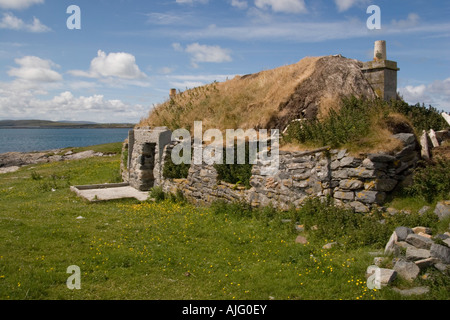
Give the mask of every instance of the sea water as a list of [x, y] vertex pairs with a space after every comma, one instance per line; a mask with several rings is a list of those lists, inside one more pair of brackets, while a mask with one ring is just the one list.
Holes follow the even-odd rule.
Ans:
[[0, 153], [13, 152], [25, 152], [40, 151], [71, 147], [82, 147], [94, 145], [124, 141], [128, 136], [128, 132], [131, 128], [98, 128], [93, 129], [79, 128], [64, 128], [60, 129], [52, 128], [27, 128], [25, 129], [0, 129]]

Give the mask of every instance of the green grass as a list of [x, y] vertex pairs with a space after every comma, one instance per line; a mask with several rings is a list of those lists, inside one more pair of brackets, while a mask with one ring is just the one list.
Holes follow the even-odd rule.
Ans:
[[[227, 205], [218, 203], [211, 207], [197, 207], [186, 203], [167, 200], [141, 203], [136, 200], [126, 200], [90, 203], [79, 198], [69, 190], [69, 185], [79, 185], [114, 182], [119, 172], [120, 153], [113, 157], [44, 164], [23, 168], [17, 172], [0, 175], [0, 300], [88, 299], [92, 300], [103, 299], [231, 300], [304, 299], [334, 300], [341, 299], [401, 299], [399, 295], [389, 289], [373, 291], [366, 287], [364, 274], [368, 265], [372, 264], [373, 257], [369, 252], [381, 249], [373, 245], [349, 248], [338, 247], [327, 251], [320, 247], [330, 240], [324, 238], [307, 245], [295, 244], [297, 234], [289, 223], [282, 223], [280, 219], [292, 217], [291, 213], [282, 214], [270, 209], [251, 211], [237, 204]], [[75, 264], [81, 268], [81, 290], [68, 290], [66, 268]], [[436, 284], [426, 299], [449, 299], [449, 294], [439, 282], [441, 278], [437, 276]]]
[[73, 153], [77, 153], [91, 150], [95, 152], [99, 152], [105, 154], [119, 154], [122, 152], [122, 148], [123, 142], [118, 142], [114, 143], [110, 143], [91, 146], [83, 147], [70, 147], [61, 149], [61, 151], [57, 154], [59, 155], [63, 155], [69, 151], [72, 151]]

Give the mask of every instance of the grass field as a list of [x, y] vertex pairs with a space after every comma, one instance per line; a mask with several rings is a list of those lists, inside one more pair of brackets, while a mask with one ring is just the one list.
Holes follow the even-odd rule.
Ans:
[[[319, 300], [406, 299], [390, 289], [370, 290], [366, 287], [365, 270], [373, 261], [372, 251], [382, 251], [382, 247], [366, 246], [346, 248], [338, 247], [328, 250], [322, 249], [322, 245], [335, 239], [324, 239], [305, 245], [295, 243], [297, 234], [292, 225], [281, 221], [289, 217], [289, 213], [275, 215], [269, 210], [256, 211], [251, 214], [241, 214], [234, 206], [197, 207], [186, 203], [167, 200], [158, 203], [129, 200], [89, 203], [79, 198], [69, 190], [69, 186], [113, 182], [117, 181], [120, 160], [118, 156], [52, 163], [25, 167], [17, 172], [0, 175], [0, 300], [13, 300], [79, 299], [86, 300], [134, 299], [193, 300], [269, 300], [312, 299]], [[412, 284], [396, 280], [395, 285], [403, 288], [421, 285], [429, 286], [431, 290], [427, 296], [412, 296], [407, 299], [450, 299], [448, 281], [436, 272], [431, 272], [427, 280], [418, 279]], [[73, 265], [79, 266], [81, 271], [81, 290], [69, 290], [66, 284], [68, 277], [67, 268]]]

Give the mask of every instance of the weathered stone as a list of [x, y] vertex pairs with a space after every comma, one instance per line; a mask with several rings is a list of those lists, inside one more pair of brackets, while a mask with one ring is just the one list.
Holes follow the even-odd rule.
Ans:
[[394, 208], [390, 207], [386, 209], [386, 212], [391, 215], [395, 215], [395, 214], [399, 213], [399, 210], [398, 210]]
[[445, 219], [446, 217], [450, 216], [450, 200], [446, 200], [444, 201], [438, 202], [435, 208], [434, 213], [438, 216], [441, 221]]
[[358, 201], [354, 201], [350, 203], [350, 205], [354, 210], [357, 213], [368, 213], [370, 211], [369, 207]]
[[398, 241], [396, 244], [398, 247], [406, 249], [410, 248], [414, 248], [417, 249], [412, 245], [410, 244], [405, 241]]
[[427, 238], [432, 239], [432, 236], [429, 234], [423, 232], [420, 232], [416, 234]]
[[427, 258], [419, 260], [414, 261], [415, 264], [422, 270], [427, 268], [431, 266], [436, 263], [437, 259], [430, 257], [431, 258]]
[[324, 249], [328, 249], [327, 250], [332, 248], [337, 245], [337, 242], [331, 242], [333, 243], [329, 243], [325, 244], [322, 248]]
[[341, 189], [350, 190], [354, 190], [361, 189], [364, 185], [364, 183], [362, 181], [354, 179], [346, 179], [340, 181], [339, 186]]
[[345, 149], [341, 150], [340, 150], [337, 155], [337, 159], [339, 160], [345, 157], [347, 152], [347, 150]]
[[300, 244], [306, 244], [308, 243], [308, 239], [307, 241], [306, 237], [301, 236], [297, 236], [296, 241], [295, 239], [295, 243]]
[[393, 232], [385, 247], [384, 253], [387, 255], [394, 254], [395, 250], [396, 243], [398, 238], [396, 232]]
[[354, 194], [353, 192], [349, 192], [337, 191], [338, 192], [334, 192], [334, 198], [344, 200], [353, 201], [354, 199]]
[[390, 155], [384, 154], [369, 154], [368, 157], [372, 162], [378, 162], [387, 163], [395, 161], [396, 159], [395, 157]]
[[432, 129], [430, 129], [429, 134], [430, 139], [434, 148], [436, 148], [440, 146], [439, 142], [438, 142], [435, 131]]
[[358, 167], [360, 168], [349, 168], [347, 171], [347, 175], [348, 177], [363, 178], [369, 179], [372, 178], [377, 178], [379, 175], [380, 174], [376, 171], [378, 170], [367, 170], [369, 169], [362, 167]]
[[354, 198], [358, 201], [368, 204], [374, 204], [374, 203], [378, 204], [382, 204], [386, 198], [386, 194], [382, 192], [373, 191], [369, 191], [365, 190], [366, 191], [361, 191], [356, 193]]
[[416, 234], [422, 233], [429, 234], [430, 236], [431, 232], [431, 229], [427, 227], [424, 227], [418, 226], [413, 228], [412, 227], [412, 231]]
[[302, 180], [300, 181], [293, 181], [293, 187], [298, 188], [304, 189], [305, 188], [309, 186], [309, 181], [307, 180]]
[[433, 243], [434, 242], [430, 239], [413, 233], [411, 234], [409, 234], [406, 239], [406, 242], [420, 249], [430, 249]]
[[450, 236], [446, 234], [438, 234], [434, 237], [441, 240], [445, 240], [450, 238]]
[[446, 245], [450, 247], [450, 238], [448, 238], [442, 241], [446, 244]]
[[395, 234], [396, 232], [398, 241], [405, 241], [408, 235], [414, 233], [414, 232], [411, 228], [400, 226], [395, 229]]
[[414, 287], [416, 288], [407, 289], [403, 289], [393, 288], [393, 290], [403, 296], [419, 295], [423, 295], [428, 293], [430, 289], [427, 287]]
[[340, 164], [340, 162], [336, 160], [334, 161], [330, 164], [330, 168], [331, 170], [335, 170], [335, 169], [339, 168]]
[[376, 181], [375, 179], [374, 190], [378, 191], [387, 192], [388, 192], [392, 191], [396, 186], [398, 183], [398, 181], [393, 179], [377, 179]]
[[430, 258], [431, 254], [429, 250], [423, 249], [418, 249], [414, 247], [408, 247], [406, 251], [406, 259], [410, 261], [416, 261]]
[[414, 134], [410, 133], [401, 133], [393, 135], [393, 137], [399, 140], [400, 140], [406, 145], [414, 144], [416, 140], [416, 138]]
[[450, 268], [450, 266], [447, 264], [442, 263], [438, 262], [439, 263], [435, 263], [434, 266], [436, 269], [444, 273], [446, 273]]
[[397, 273], [395, 270], [383, 268], [379, 268], [378, 266], [369, 266], [366, 271], [367, 283], [369, 287], [377, 288], [381, 288], [386, 286], [392, 283], [395, 279], [397, 275]]
[[344, 158], [340, 160], [340, 166], [343, 167], [357, 167], [361, 164], [361, 160], [353, 157], [347, 156], [349, 157], [344, 157]]
[[386, 257], [375, 257], [373, 261], [374, 265], [375, 265], [379, 267], [380, 266], [386, 261]]
[[419, 215], [423, 215], [424, 214], [432, 208], [429, 206], [424, 206], [418, 211]]
[[415, 147], [414, 145], [409, 145], [405, 147], [395, 155], [396, 159], [400, 160], [404, 162], [408, 161], [413, 159], [416, 154]]
[[332, 171], [331, 176], [334, 179], [347, 179], [349, 175], [348, 176], [348, 171], [343, 169], [344, 170], [336, 170]]
[[450, 264], [450, 248], [447, 247], [442, 245], [436, 244], [433, 243], [430, 249], [431, 257], [437, 258], [438, 259], [442, 262], [446, 264]]
[[428, 160], [430, 159], [430, 152], [428, 140], [428, 135], [426, 131], [424, 130], [423, 129], [423, 133], [420, 139], [420, 143], [422, 148], [421, 151], [421, 155], [423, 159]]
[[296, 174], [292, 176], [292, 179], [295, 180], [299, 181], [302, 180], [309, 179], [307, 178], [311, 177], [311, 171], [307, 171], [301, 174]]
[[387, 163], [379, 162], [373, 162], [368, 158], [367, 158], [363, 160], [362, 165], [364, 167], [368, 169], [374, 170], [375, 169], [382, 169], [382, 170], [387, 168], [388, 166], [388, 164]]
[[398, 273], [398, 275], [407, 280], [410, 281], [414, 280], [418, 275], [420, 273], [420, 269], [414, 262], [410, 262], [401, 259], [396, 262], [394, 266], [394, 270]]

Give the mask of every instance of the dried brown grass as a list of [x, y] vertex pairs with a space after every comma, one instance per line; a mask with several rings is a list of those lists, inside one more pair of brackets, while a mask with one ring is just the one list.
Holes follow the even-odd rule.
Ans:
[[277, 113], [279, 105], [287, 100], [293, 93], [298, 85], [314, 72], [315, 64], [320, 58], [316, 57], [306, 57], [297, 63], [245, 76], [238, 76], [223, 83], [214, 83], [182, 92], [151, 110], [148, 117], [140, 121], [137, 127], [148, 126], [167, 126], [171, 129], [184, 128], [189, 130], [193, 127], [194, 121], [202, 121], [204, 130], [211, 128], [216, 128], [223, 131], [227, 129], [236, 129], [265, 128], [271, 117]]

